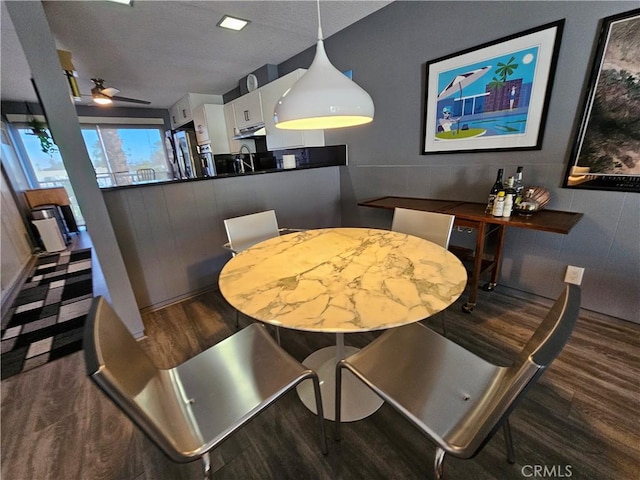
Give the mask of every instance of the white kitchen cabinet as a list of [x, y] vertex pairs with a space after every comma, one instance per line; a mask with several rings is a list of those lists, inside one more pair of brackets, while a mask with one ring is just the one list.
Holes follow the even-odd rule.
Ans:
[[221, 95], [198, 94], [194, 93], [188, 93], [177, 102], [169, 109], [171, 128], [174, 129], [182, 126], [192, 121], [193, 119], [193, 109], [205, 103], [222, 105], [223, 101]]
[[191, 107], [188, 94], [182, 98], [171, 107], [170, 112], [172, 129], [183, 125], [191, 121], [192, 119]]
[[303, 131], [289, 130], [284, 130], [276, 128], [273, 118], [273, 113], [276, 103], [281, 97], [302, 75], [307, 70], [303, 69], [298, 69], [269, 83], [248, 94], [242, 96], [225, 104], [224, 111], [227, 128], [229, 145], [232, 153], [238, 152], [243, 141], [233, 140], [233, 136], [239, 134], [240, 130], [264, 123], [266, 134], [267, 149], [270, 151], [306, 147], [325, 146], [324, 130], [307, 130]]
[[280, 150], [284, 149], [317, 146], [325, 146], [324, 130], [286, 130], [278, 129], [275, 125], [273, 117], [273, 113], [277, 102], [281, 97], [304, 73], [306, 69], [298, 69], [290, 73], [273, 81], [259, 89], [261, 94], [266, 134], [266, 140], [268, 151]]
[[169, 109], [170, 119], [171, 128], [174, 129], [181, 125], [180, 120], [179, 109], [179, 105], [180, 104], [176, 103]]
[[233, 101], [224, 105], [223, 109], [226, 125], [228, 143], [230, 151], [226, 153], [237, 153], [241, 146], [242, 142], [232, 138], [236, 135], [236, 124]]
[[212, 153], [215, 154], [225, 154], [231, 152], [228, 140], [224, 109], [224, 105], [204, 104], [192, 109], [192, 113], [195, 131], [198, 145], [210, 144]]
[[241, 129], [254, 126], [264, 122], [262, 102], [260, 91], [255, 90], [232, 101], [233, 105], [236, 125], [236, 129]]

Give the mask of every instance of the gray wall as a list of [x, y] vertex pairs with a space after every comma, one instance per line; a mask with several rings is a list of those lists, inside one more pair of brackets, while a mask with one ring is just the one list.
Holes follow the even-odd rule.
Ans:
[[[500, 284], [546, 297], [555, 297], [561, 289], [565, 266], [569, 264], [585, 267], [582, 307], [640, 323], [640, 198], [639, 194], [564, 189], [560, 187], [570, 152], [601, 18], [638, 7], [638, 2], [403, 2], [397, 1], [325, 41], [328, 56], [339, 70], [353, 69], [354, 80], [366, 89], [373, 98], [376, 110], [374, 122], [366, 126], [326, 132], [327, 144], [347, 143], [349, 147], [349, 166], [341, 169], [342, 220], [344, 225], [390, 227], [391, 213], [357, 206], [358, 201], [385, 195], [429, 197], [484, 202], [498, 167], [505, 168], [505, 175], [514, 174], [517, 165], [524, 166], [525, 183], [543, 185], [552, 191], [552, 201], [548, 208], [584, 212], [584, 217], [568, 236], [509, 228]], [[427, 61], [563, 18], [566, 20], [542, 148], [538, 151], [433, 155], [420, 155], [424, 65]], [[299, 67], [309, 67], [314, 50], [308, 50], [279, 66], [282, 74]]]
[[340, 210], [339, 167], [322, 168], [174, 183], [115, 189], [103, 193], [139, 308], [143, 310], [161, 307], [204, 290], [216, 287], [220, 270], [230, 257], [230, 252], [221, 247], [227, 240], [223, 224], [224, 219], [274, 208], [280, 226], [292, 228], [316, 228], [341, 226]]

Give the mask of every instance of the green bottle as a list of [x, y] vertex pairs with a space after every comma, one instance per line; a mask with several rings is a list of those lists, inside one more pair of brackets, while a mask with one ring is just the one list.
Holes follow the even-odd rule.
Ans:
[[498, 169], [496, 180], [491, 189], [490, 192], [486, 209], [486, 213], [492, 215], [494, 203], [499, 191], [503, 190], [503, 175], [504, 169]]

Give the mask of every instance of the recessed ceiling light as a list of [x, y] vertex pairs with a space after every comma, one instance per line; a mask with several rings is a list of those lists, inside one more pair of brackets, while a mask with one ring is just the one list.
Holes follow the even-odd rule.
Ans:
[[117, 3], [131, 6], [132, 2], [132, 0], [107, 0], [113, 2], [113, 3]]
[[217, 23], [217, 26], [224, 28], [230, 29], [235, 31], [239, 31], [243, 29], [250, 21], [234, 17], [228, 15], [224, 15], [222, 19]]

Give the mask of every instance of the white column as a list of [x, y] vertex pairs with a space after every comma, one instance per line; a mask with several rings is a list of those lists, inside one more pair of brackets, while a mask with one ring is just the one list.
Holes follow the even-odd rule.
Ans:
[[57, 54], [55, 42], [50, 30], [42, 4], [38, 1], [11, 1], [5, 3], [23, 49], [48, 120], [48, 125], [62, 158], [89, 232], [109, 290], [110, 302], [134, 335], [138, 337], [145, 335], [139, 311], [102, 194], [98, 186], [93, 168], [83, 140], [75, 108], [70, 98], [70, 93]]

